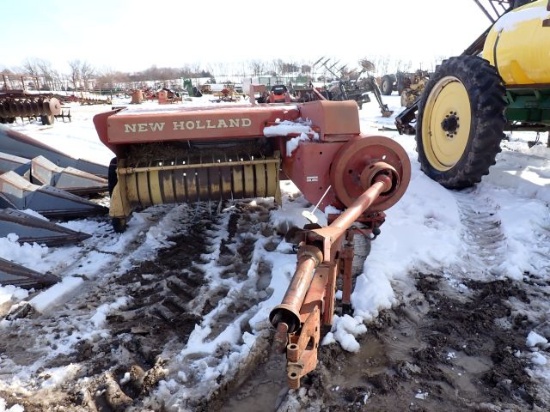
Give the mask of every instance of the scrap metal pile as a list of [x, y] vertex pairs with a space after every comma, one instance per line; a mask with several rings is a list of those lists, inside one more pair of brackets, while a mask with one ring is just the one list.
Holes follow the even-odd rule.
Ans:
[[[5, 237], [11, 234], [17, 235], [17, 241], [21, 244], [34, 242], [51, 246], [73, 244], [90, 237], [90, 234], [72, 231], [60, 225], [23, 212], [29, 208], [47, 218], [64, 219], [106, 214], [108, 209], [92, 201], [87, 197], [107, 191], [107, 167], [80, 159], [75, 159], [30, 137], [0, 124], [0, 237]], [[26, 288], [34, 288], [48, 286], [59, 281], [57, 277], [47, 274], [41, 274], [0, 258], [0, 284], [11, 284]]]

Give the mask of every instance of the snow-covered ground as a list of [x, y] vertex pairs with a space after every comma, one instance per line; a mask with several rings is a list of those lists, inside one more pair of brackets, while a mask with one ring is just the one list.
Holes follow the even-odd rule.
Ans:
[[[395, 113], [389, 118], [382, 117], [375, 103], [365, 104], [359, 113], [363, 133], [388, 136], [403, 146], [411, 159], [412, 175], [409, 187], [400, 201], [386, 212], [387, 218], [358, 279], [352, 295], [353, 315], [336, 316], [332, 331], [325, 337], [324, 344], [337, 341], [345, 351], [359, 351], [358, 337], [367, 331], [366, 324], [376, 318], [381, 311], [399, 303], [395, 285], [399, 285], [402, 294], [414, 289], [411, 272], [434, 266], [444, 268], [450, 285], [461, 289], [464, 272], [480, 281], [506, 278], [521, 280], [525, 273], [535, 273], [540, 280], [550, 281], [550, 150], [546, 146], [546, 135], [541, 136], [542, 143], [529, 148], [526, 142], [535, 138], [534, 133], [514, 133], [502, 144], [503, 150], [491, 172], [474, 188], [458, 193], [446, 190], [423, 174], [416, 159], [414, 136], [398, 135], [394, 127], [394, 118], [401, 110], [398, 96], [384, 96], [385, 101]], [[135, 214], [124, 234], [113, 234], [108, 223], [90, 219], [76, 219], [61, 224], [71, 229], [95, 235], [81, 244], [55, 248], [37, 244], [19, 244], [14, 236], [0, 239], [0, 257], [43, 273], [50, 272], [62, 278], [60, 283], [44, 291], [29, 291], [12, 286], [0, 286], [0, 335], [18, 334], [25, 320], [4, 317], [12, 307], [26, 301], [37, 313], [54, 313], [93, 282], [100, 284], [149, 259], [169, 244], [168, 238], [178, 231], [177, 215], [180, 205], [155, 222], [156, 207]], [[249, 277], [258, 277], [258, 262], [272, 262], [271, 279], [265, 288], [273, 291], [269, 297], [259, 301], [246, 312], [247, 330], [243, 330], [239, 315], [212, 339], [211, 333], [216, 317], [204, 318], [190, 335], [189, 344], [179, 350], [177, 359], [169, 365], [171, 378], [160, 382], [154, 396], [172, 402], [209, 393], [223, 375], [230, 373], [262, 335], [271, 309], [280, 303], [296, 264], [295, 255], [286, 253], [291, 246], [283, 241], [273, 250], [254, 247]], [[36, 338], [34, 350], [39, 351], [55, 343], [55, 349], [29, 362], [19, 362], [0, 352], [0, 411], [21, 412], [25, 407], [2, 400], [2, 393], [60, 388], [77, 374], [78, 364], [45, 368], [46, 358], [74, 351], [79, 341], [99, 339], [110, 332], [105, 327], [106, 317], [129, 304], [130, 296], [112, 295], [111, 300], [71, 320], [74, 334], [60, 338], [55, 328]], [[20, 121], [10, 127], [61, 150], [72, 156], [107, 165], [114, 155], [100, 143], [92, 122], [93, 114], [109, 110], [110, 106], [83, 106], [73, 105], [71, 122], [58, 121], [51, 127]], [[301, 212], [311, 209], [292, 183], [282, 182], [283, 206], [268, 215], [274, 227], [291, 223], [301, 227], [307, 223]], [[520, 356], [532, 357], [532, 375], [550, 383], [549, 330], [535, 328], [524, 338], [532, 352]], [[485, 245], [491, 254], [472, 254], [472, 246], [476, 240], [471, 227], [465, 225], [477, 216], [491, 215], [506, 239], [495, 245]], [[534, 308], [522, 306], [521, 310], [536, 319], [550, 312], [550, 301], [542, 307], [540, 300]], [[228, 355], [214, 364], [201, 359], [221, 348], [230, 348]], [[195, 387], [186, 387], [188, 363], [201, 378]], [[209, 281], [223, 283], [222, 278], [212, 276]], [[465, 211], [473, 215], [465, 219]], [[216, 270], [204, 267], [205, 272]]]

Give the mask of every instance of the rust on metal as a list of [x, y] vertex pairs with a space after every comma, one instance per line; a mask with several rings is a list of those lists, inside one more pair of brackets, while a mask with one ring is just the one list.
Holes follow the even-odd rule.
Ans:
[[50, 125], [54, 122], [55, 117], [61, 113], [61, 104], [60, 100], [50, 94], [44, 94], [30, 93], [23, 91], [10, 91], [6, 92], [0, 92], [0, 123], [13, 123], [17, 117], [26, 118], [40, 118], [43, 124]]

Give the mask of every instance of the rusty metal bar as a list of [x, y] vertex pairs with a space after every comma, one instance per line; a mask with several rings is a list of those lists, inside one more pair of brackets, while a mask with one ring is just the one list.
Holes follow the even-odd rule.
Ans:
[[298, 259], [298, 264], [295, 272], [281, 304], [275, 307], [270, 314], [270, 322], [279, 330], [279, 324], [283, 323], [287, 325], [285, 333], [292, 333], [299, 329], [301, 324], [300, 309], [314, 277], [315, 269], [322, 260], [321, 251], [317, 248], [312, 246], [304, 245], [300, 249]]
[[[288, 384], [291, 389], [299, 389], [300, 379], [316, 367], [321, 324], [331, 324], [333, 319], [336, 277], [340, 268], [334, 261], [337, 257], [332, 248], [341, 250], [344, 267], [344, 273], [351, 277], [351, 262], [353, 258], [353, 246], [343, 246], [343, 235], [352, 225], [376, 200], [383, 193], [387, 193], [393, 188], [392, 177], [382, 171], [373, 177], [371, 186], [366, 190], [340, 215], [327, 227], [313, 230], [300, 245], [297, 268], [281, 304], [275, 307], [271, 312], [269, 318], [276, 331], [274, 342], [274, 350], [282, 352], [286, 345], [287, 363], [287, 376]], [[345, 279], [347, 284], [345, 294], [348, 305], [352, 279]], [[323, 252], [318, 247], [321, 239], [323, 244]]]
[[264, 158], [266, 159], [248, 160], [240, 160], [219, 162], [201, 163], [192, 163], [158, 166], [132, 167], [118, 168], [117, 172], [120, 175], [131, 175], [136, 173], [157, 171], [174, 170], [196, 169], [201, 168], [205, 169], [212, 168], [216, 168], [222, 166], [232, 166], [255, 165], [273, 164], [278, 165], [281, 161], [277, 158]]
[[341, 214], [327, 227], [311, 230], [323, 239], [323, 254], [324, 262], [329, 261], [332, 257], [331, 252], [333, 244], [340, 239], [343, 234], [374, 202], [381, 194], [390, 191], [393, 184], [390, 176], [380, 173], [373, 179], [374, 183], [362, 194]]
[[331, 228], [339, 229], [343, 231], [347, 229], [368, 209], [381, 194], [391, 189], [392, 183], [390, 176], [380, 174], [375, 179], [375, 183], [356, 199], [350, 207], [349, 207], [332, 222], [329, 226]]
[[341, 254], [341, 259], [343, 263], [341, 268], [342, 272], [343, 281], [342, 294], [342, 307], [344, 314], [345, 314], [351, 311], [351, 303], [352, 281], [352, 267], [354, 255], [353, 231], [349, 231], [347, 235], [348, 237], [342, 249]]

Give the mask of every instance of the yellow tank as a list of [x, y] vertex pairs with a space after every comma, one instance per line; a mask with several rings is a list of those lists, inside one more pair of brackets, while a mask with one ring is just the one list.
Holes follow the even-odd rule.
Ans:
[[533, 85], [550, 84], [550, 10], [550, 2], [546, 0], [538, 0], [511, 11], [501, 16], [491, 29], [485, 42], [482, 56], [495, 66], [507, 86], [514, 85]]

